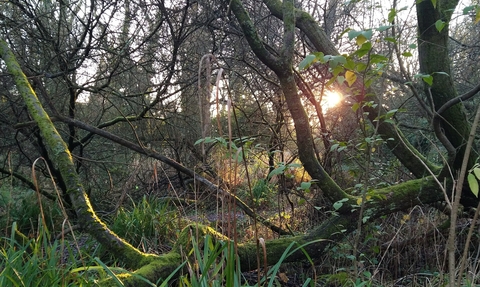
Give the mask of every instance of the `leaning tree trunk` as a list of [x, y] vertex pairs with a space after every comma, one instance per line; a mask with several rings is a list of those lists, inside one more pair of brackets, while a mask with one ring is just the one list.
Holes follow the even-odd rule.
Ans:
[[25, 103], [29, 113], [37, 124], [48, 151], [48, 154], [56, 168], [58, 169], [66, 185], [66, 193], [70, 198], [81, 228], [88, 231], [117, 258], [119, 258], [133, 268], [137, 268], [146, 264], [158, 256], [143, 253], [126, 242], [113, 233], [98, 217], [94, 212], [77, 173], [70, 153], [65, 143], [56, 129], [33, 90], [10, 49], [4, 40], [0, 40], [0, 55], [7, 67], [8, 72], [12, 75], [16, 84], [17, 88]]

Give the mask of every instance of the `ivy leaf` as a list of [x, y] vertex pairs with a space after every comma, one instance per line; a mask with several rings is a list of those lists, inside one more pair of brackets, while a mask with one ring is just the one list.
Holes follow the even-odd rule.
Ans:
[[356, 74], [354, 72], [347, 70], [345, 74], [345, 80], [346, 80], [349, 87], [351, 87], [356, 80], [357, 78]]
[[446, 24], [446, 22], [442, 20], [438, 20], [435, 22], [435, 26], [438, 32], [440, 32], [445, 28]]
[[478, 197], [479, 187], [477, 179], [474, 174], [470, 173], [469, 173], [467, 177], [468, 183], [471, 190], [473, 194], [477, 197]]

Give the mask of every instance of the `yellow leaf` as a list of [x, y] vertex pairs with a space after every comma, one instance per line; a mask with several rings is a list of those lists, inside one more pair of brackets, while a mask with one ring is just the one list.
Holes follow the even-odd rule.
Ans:
[[[357, 205], [361, 205], [362, 201], [363, 201], [362, 198], [363, 197], [358, 197], [356, 203], [357, 201]], [[371, 196], [370, 195], [366, 195], [365, 197], [367, 202], [371, 199]]]
[[477, 8], [475, 20], [475, 24], [478, 24], [476, 23], [480, 22], [480, 9]]
[[357, 204], [357, 205], [361, 205], [362, 201], [362, 198], [361, 197], [357, 198], [357, 202], [356, 200]]
[[356, 39], [356, 43], [359, 47], [360, 46], [367, 41], [367, 38], [363, 35], [361, 34], [357, 36]]
[[356, 74], [354, 72], [347, 70], [345, 73], [345, 79], [347, 82], [349, 87], [351, 87], [356, 80], [357, 78]]
[[372, 154], [373, 153], [377, 150], [373, 147], [372, 149], [371, 149]]

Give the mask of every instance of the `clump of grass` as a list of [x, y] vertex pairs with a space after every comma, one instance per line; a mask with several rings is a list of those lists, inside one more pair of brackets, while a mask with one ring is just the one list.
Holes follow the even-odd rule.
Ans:
[[140, 248], [145, 252], [152, 251], [157, 251], [157, 252], [169, 244], [173, 244], [177, 233], [181, 227], [178, 218], [178, 211], [171, 206], [169, 202], [158, 199], [148, 199], [144, 196], [140, 203], [133, 203], [133, 208], [120, 208], [117, 213], [110, 227], [113, 231], [121, 237], [127, 239], [131, 244]]
[[[0, 228], [6, 232], [11, 228], [12, 222], [16, 222], [17, 229], [26, 234], [30, 233], [39, 224], [38, 215], [41, 211], [38, 203], [37, 196], [33, 190], [19, 187], [14, 187], [6, 185], [0, 187]], [[61, 218], [61, 211], [50, 202], [44, 200], [43, 205], [43, 215], [46, 221], [49, 230], [53, 230], [54, 222], [59, 218]]]
[[62, 254], [59, 241], [49, 242], [48, 233], [42, 225], [36, 237], [30, 239], [22, 235], [17, 229], [16, 223], [12, 223], [11, 236], [3, 239], [3, 243], [0, 249], [0, 286], [89, 286], [86, 280], [81, 278], [72, 278], [68, 272], [75, 265], [75, 260], [68, 261], [73, 265], [60, 265]]

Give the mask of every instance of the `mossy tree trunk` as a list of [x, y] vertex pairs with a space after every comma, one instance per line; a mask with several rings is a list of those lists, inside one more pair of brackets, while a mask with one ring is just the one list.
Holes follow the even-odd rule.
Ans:
[[7, 67], [8, 72], [11, 74], [31, 116], [37, 124], [51, 160], [60, 173], [62, 178], [66, 185], [67, 194], [71, 200], [74, 210], [82, 229], [86, 230], [92, 235], [116, 257], [127, 263], [130, 267], [137, 268], [144, 265], [152, 260], [156, 256], [143, 253], [126, 242], [114, 234], [98, 217], [95, 213], [92, 207], [77, 173], [70, 153], [66, 144], [56, 129], [43, 107], [10, 49], [4, 40], [0, 38], [0, 55]]
[[[418, 48], [420, 69], [421, 73], [430, 75], [434, 78], [432, 85], [424, 83], [424, 93], [430, 98], [433, 105], [432, 110], [436, 112], [451, 99], [457, 97], [458, 94], [454, 86], [450, 60], [448, 55], [449, 25], [452, 15], [458, 3], [456, 0], [438, 0], [434, 8], [433, 1], [418, 1], [416, 5], [417, 9], [418, 29]], [[458, 169], [460, 168], [465, 150], [465, 146], [470, 130], [470, 125], [466, 117], [463, 104], [461, 102], [443, 111], [440, 115], [442, 119], [442, 131], [455, 150], [456, 150], [453, 168]], [[438, 29], [436, 23], [440, 21], [446, 25], [442, 29]], [[470, 166], [473, 164], [474, 157], [471, 157]]]

